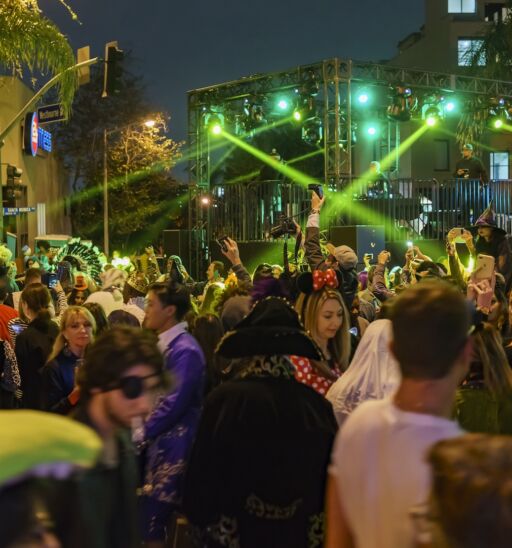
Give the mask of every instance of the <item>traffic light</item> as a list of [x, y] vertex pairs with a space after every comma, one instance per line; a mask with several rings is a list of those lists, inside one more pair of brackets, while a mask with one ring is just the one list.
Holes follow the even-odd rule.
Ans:
[[7, 178], [4, 197], [9, 201], [16, 200], [22, 198], [23, 194], [24, 187], [22, 186], [22, 182], [20, 178], [23, 172], [21, 169], [16, 166], [8, 164], [7, 167]]
[[18, 183], [19, 184], [21, 183], [20, 178], [23, 172], [21, 169], [13, 165], [8, 164], [7, 167], [7, 185], [13, 185]]
[[104, 88], [102, 97], [113, 96], [119, 94], [122, 88], [123, 65], [124, 57], [124, 52], [118, 48], [117, 41], [106, 43], [105, 52]]

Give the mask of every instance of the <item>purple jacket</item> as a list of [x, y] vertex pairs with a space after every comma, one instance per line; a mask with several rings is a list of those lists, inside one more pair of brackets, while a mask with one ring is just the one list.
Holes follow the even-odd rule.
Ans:
[[184, 475], [200, 417], [204, 390], [205, 362], [203, 352], [194, 337], [186, 332], [182, 332], [170, 343], [165, 354], [166, 368], [171, 375], [174, 383], [174, 389], [159, 401], [145, 424], [145, 439], [147, 446], [144, 462], [144, 480], [140, 505], [143, 527], [142, 535], [145, 541], [161, 540], [165, 539], [165, 528], [173, 511], [179, 510], [183, 494]]
[[202, 405], [205, 374], [205, 359], [201, 348], [193, 336], [188, 333], [181, 333], [169, 344], [165, 357], [165, 367], [172, 377], [172, 381], [175, 385], [174, 390], [159, 402], [148, 419], [145, 426], [145, 439], [150, 441], [173, 428], [180, 422], [186, 421], [190, 414], [194, 415], [199, 412]]

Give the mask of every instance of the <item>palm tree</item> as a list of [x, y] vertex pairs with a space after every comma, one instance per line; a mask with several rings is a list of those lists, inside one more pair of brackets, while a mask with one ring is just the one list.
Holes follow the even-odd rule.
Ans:
[[[21, 77], [27, 69], [33, 78], [39, 75], [55, 76], [76, 63], [73, 51], [66, 38], [54, 24], [43, 15], [37, 0], [0, 0], [0, 65]], [[78, 84], [77, 73], [68, 71], [61, 79], [58, 85], [58, 97], [66, 112], [69, 111]], [[58, 0], [66, 7], [75, 20], [76, 16], [64, 0]]]

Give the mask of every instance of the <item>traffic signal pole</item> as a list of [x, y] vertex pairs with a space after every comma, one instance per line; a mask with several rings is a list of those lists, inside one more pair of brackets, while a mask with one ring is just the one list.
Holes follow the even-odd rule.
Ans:
[[[1, 150], [5, 143], [5, 138], [17, 125], [44, 94], [50, 89], [57, 84], [64, 74], [76, 71], [94, 64], [100, 61], [99, 57], [94, 58], [78, 63], [73, 66], [69, 67], [49, 80], [21, 109], [0, 133], [0, 163], [1, 161]], [[1, 204], [0, 215], [0, 238], [3, 242], [4, 238], [3, 205], [3, 181], [1, 165], [0, 166], [0, 200]]]

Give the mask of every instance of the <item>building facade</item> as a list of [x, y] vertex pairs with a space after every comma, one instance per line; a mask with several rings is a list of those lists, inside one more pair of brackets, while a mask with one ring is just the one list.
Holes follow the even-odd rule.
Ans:
[[[47, 234], [70, 234], [71, 226], [69, 215], [68, 186], [62, 165], [51, 150], [53, 145], [51, 141], [51, 124], [40, 126], [40, 132], [35, 123], [30, 127], [30, 116], [24, 118], [7, 136], [0, 150], [1, 164], [0, 168], [3, 197], [3, 221], [4, 231], [17, 235], [17, 253], [23, 245], [28, 244], [34, 249], [34, 237]], [[30, 99], [33, 93], [22, 81], [15, 77], [0, 77], [0, 127], [5, 127]], [[21, 182], [14, 195], [11, 189], [7, 187], [7, 165], [15, 166], [23, 171], [18, 183]], [[27, 208], [29, 212], [16, 213], [16, 208], [23, 210]], [[28, 135], [25, 142], [25, 131], [33, 135]], [[30, 150], [31, 143], [34, 148]]]
[[[410, 34], [398, 43], [398, 54], [389, 61], [389, 65], [411, 69], [451, 74], [469, 74], [468, 66], [473, 53], [492, 22], [503, 19], [507, 13], [504, 2], [488, 0], [424, 0], [425, 24], [416, 32]], [[441, 180], [452, 177], [457, 160], [461, 157], [460, 144], [456, 142], [456, 131], [463, 108], [464, 96], [450, 95], [450, 90], [439, 90], [454, 100], [455, 111], [426, 133], [410, 148], [402, 153], [393, 164], [392, 178], [436, 179]], [[491, 179], [510, 179], [510, 152], [512, 148], [512, 133], [508, 131], [489, 131], [484, 132], [480, 142], [474, 143], [476, 154], [482, 159]], [[355, 147], [355, 174], [363, 172], [371, 159], [381, 160], [390, 148], [386, 143], [378, 142], [369, 147]], [[388, 144], [403, 143], [418, 127], [418, 123], [406, 122], [392, 125], [383, 137]], [[413, 89], [413, 93], [422, 94], [422, 90]], [[418, 119], [418, 111], [414, 117]]]

